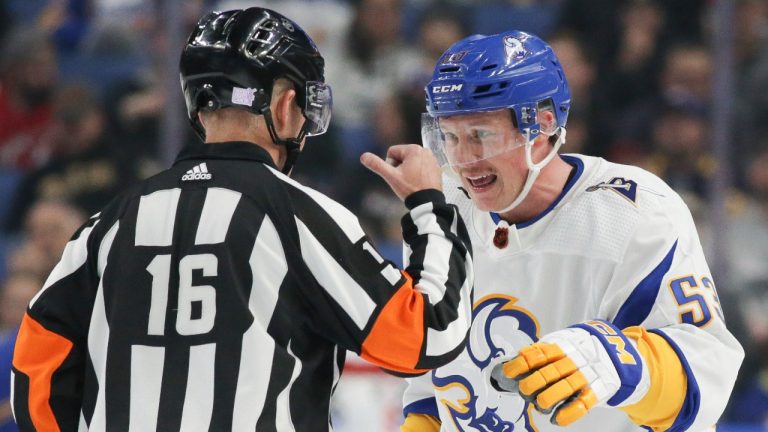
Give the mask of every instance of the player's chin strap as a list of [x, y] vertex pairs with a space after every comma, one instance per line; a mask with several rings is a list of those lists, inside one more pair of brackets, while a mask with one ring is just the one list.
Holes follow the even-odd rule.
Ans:
[[305, 121], [297, 137], [284, 139], [280, 138], [276, 132], [269, 107], [268, 107], [262, 111], [272, 141], [276, 144], [285, 146], [287, 150], [286, 160], [281, 171], [285, 174], [289, 175], [301, 152], [301, 142], [304, 138], [306, 134], [307, 121]]
[[525, 151], [526, 163], [529, 170], [527, 176], [526, 181], [522, 190], [515, 200], [508, 206], [499, 210], [494, 210], [495, 213], [504, 213], [510, 211], [518, 206], [527, 196], [541, 171], [558, 153], [559, 148], [565, 143], [566, 131], [564, 127], [559, 127], [554, 133], [557, 138], [552, 148], [545, 158], [538, 163], [534, 163], [532, 159], [532, 150], [535, 139], [527, 139], [525, 146]]

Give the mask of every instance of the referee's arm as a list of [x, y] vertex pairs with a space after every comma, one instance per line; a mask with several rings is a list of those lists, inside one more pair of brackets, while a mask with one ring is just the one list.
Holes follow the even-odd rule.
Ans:
[[61, 259], [48, 278], [40, 292], [32, 300], [20, 326], [14, 352], [12, 372], [12, 404], [14, 416], [21, 431], [78, 430], [82, 398], [82, 381], [86, 352], [85, 342], [93, 301], [93, 295], [98, 284], [96, 256], [93, 252], [96, 234], [100, 227], [98, 217], [93, 217], [81, 227], [66, 246]]
[[397, 284], [397, 291], [386, 301], [375, 320], [374, 325], [362, 344], [361, 354], [363, 358], [392, 371], [408, 374], [421, 373], [449, 362], [463, 350], [466, 337], [471, 324], [473, 273], [470, 242], [467, 232], [455, 206], [446, 204], [443, 194], [436, 190], [425, 190], [411, 194], [405, 202], [410, 211], [403, 218], [401, 222], [407, 253], [403, 280]]
[[441, 191], [431, 189], [413, 193], [405, 201], [409, 211], [402, 219], [403, 236], [408, 250], [406, 268], [400, 271], [390, 262], [383, 259], [366, 237], [356, 217], [346, 209], [334, 202], [314, 202], [320, 198], [297, 193], [292, 201], [300, 210], [296, 217], [301, 247], [301, 255], [311, 274], [310, 280], [300, 284], [316, 316], [317, 328], [343, 347], [356, 352], [364, 359], [390, 371], [405, 375], [419, 374], [447, 363], [461, 352], [470, 326], [473, 278], [470, 243], [466, 229], [455, 207], [447, 204]]

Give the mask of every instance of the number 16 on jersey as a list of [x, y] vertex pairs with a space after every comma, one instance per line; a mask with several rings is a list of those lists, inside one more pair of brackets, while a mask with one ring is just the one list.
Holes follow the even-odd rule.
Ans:
[[[205, 334], [212, 330], [216, 314], [216, 289], [210, 285], [192, 285], [192, 275], [194, 270], [202, 270], [203, 277], [210, 277], [217, 276], [218, 268], [218, 260], [214, 254], [194, 254], [184, 256], [179, 262], [179, 282], [177, 312], [175, 327], [178, 333], [185, 336]], [[160, 336], [164, 335], [170, 279], [171, 255], [157, 255], [147, 267], [147, 271], [152, 275], [152, 289], [147, 334]], [[201, 307], [199, 317], [193, 317], [193, 302], [200, 302]]]

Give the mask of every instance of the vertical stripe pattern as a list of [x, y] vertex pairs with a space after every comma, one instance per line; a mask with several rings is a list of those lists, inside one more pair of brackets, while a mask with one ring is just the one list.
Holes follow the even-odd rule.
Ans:
[[432, 204], [425, 204], [412, 211], [420, 216], [413, 219], [419, 235], [427, 237], [425, 256], [432, 258], [429, 262], [433, 266], [428, 269], [421, 270], [420, 278], [416, 283], [421, 291], [427, 293], [430, 303], [435, 304], [441, 300], [445, 294], [445, 283], [448, 278], [448, 272], [449, 268], [448, 263], [452, 250], [446, 247], [446, 243], [449, 243], [438, 225], [436, 216], [431, 211]]
[[[469, 295], [464, 295], [460, 297], [458, 308], [459, 317], [449, 324], [445, 330], [439, 331], [429, 327], [427, 329], [427, 337], [430, 342], [427, 347], [426, 354], [429, 356], [438, 356], [446, 354], [455, 349], [455, 340], [467, 334], [469, 327], [468, 321], [471, 321], [471, 299]], [[466, 283], [461, 287], [462, 291], [467, 293], [471, 292], [472, 287]]]
[[195, 245], [222, 243], [225, 239], [233, 214], [242, 194], [228, 189], [220, 188], [208, 188], [195, 238]]
[[175, 188], [176, 189], [161, 190], [141, 197], [137, 216], [135, 234], [135, 246], [168, 246], [172, 244], [172, 240], [177, 207], [181, 193], [181, 189]]
[[105, 397], [106, 375], [106, 365], [107, 351], [110, 331], [107, 321], [104, 303], [103, 288], [103, 283], [100, 283], [95, 299], [93, 312], [91, 322], [91, 327], [88, 336], [88, 349], [98, 385], [96, 404], [89, 427], [93, 430], [97, 431], [106, 429]]
[[[105, 310], [103, 277], [99, 283], [95, 298], [88, 337], [88, 350], [98, 385], [98, 392], [95, 408], [90, 425], [93, 430], [101, 430], [106, 427], [105, 399], [106, 375], [106, 365], [107, 351], [110, 332]], [[119, 222], [115, 222], [100, 245], [97, 261], [97, 271], [100, 276], [104, 276], [107, 266], [107, 260], [119, 227]]]
[[180, 430], [193, 432], [198, 431], [208, 431], [210, 422], [214, 397], [214, 372], [216, 344], [206, 344], [191, 347], [186, 392], [185, 396]]
[[130, 388], [131, 396], [129, 426], [129, 432], [140, 432], [156, 430], [158, 418], [164, 360], [165, 348], [161, 347], [134, 345], [131, 350], [131, 365]]
[[242, 384], [236, 388], [234, 408], [233, 430], [255, 430], [256, 424], [264, 405], [267, 387], [265, 383], [269, 382], [269, 372], [272, 368], [272, 354], [276, 342], [267, 334], [267, 328], [278, 298], [278, 291], [288, 269], [283, 249], [274, 225], [269, 217], [265, 216], [257, 236], [249, 261], [253, 279], [249, 300], [249, 309], [254, 319], [253, 323], [243, 336], [238, 382]]
[[294, 383], [300, 374], [302, 366], [291, 349], [289, 341], [287, 348], [288, 353], [296, 360], [293, 365], [293, 369], [289, 383], [280, 393], [277, 398], [276, 422], [275, 422], [277, 430], [282, 431], [295, 431], [295, 427], [291, 416], [290, 395]]

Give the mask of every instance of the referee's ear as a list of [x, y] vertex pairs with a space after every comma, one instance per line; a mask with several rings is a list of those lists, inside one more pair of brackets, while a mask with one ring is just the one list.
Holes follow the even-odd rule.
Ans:
[[197, 116], [200, 123], [203, 127], [203, 129], [207, 130], [208, 129], [208, 125], [207, 123], [208, 119], [206, 115], [203, 115], [203, 111], [198, 111]]
[[272, 103], [272, 117], [277, 134], [281, 137], [293, 137], [297, 136], [303, 123], [303, 116], [299, 107], [296, 101], [296, 91], [292, 88], [286, 88], [281, 91], [277, 91], [273, 92]]

